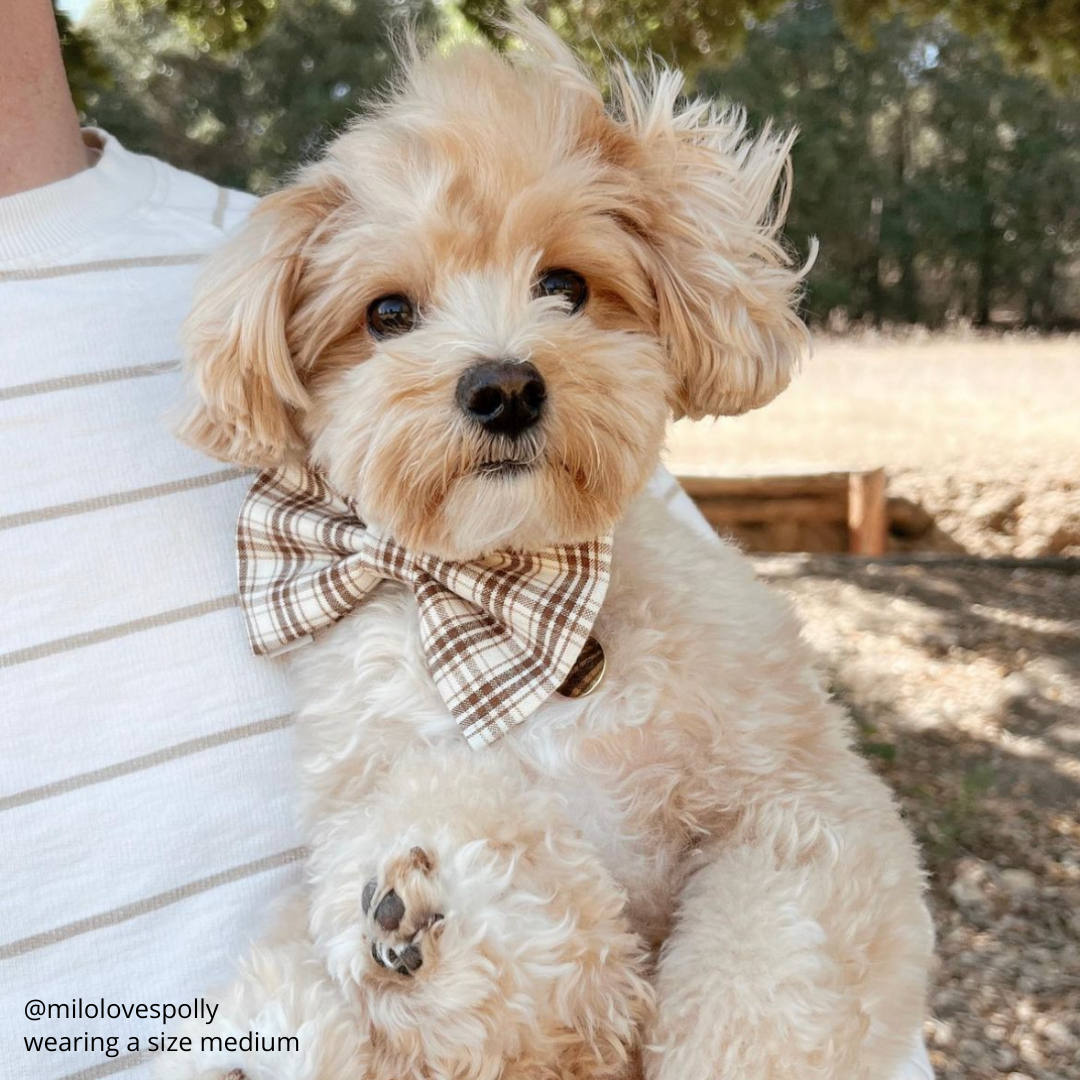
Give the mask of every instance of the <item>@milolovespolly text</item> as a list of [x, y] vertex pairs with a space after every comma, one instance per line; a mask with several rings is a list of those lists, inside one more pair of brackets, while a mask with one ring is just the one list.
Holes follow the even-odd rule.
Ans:
[[69, 1019], [117, 1019], [121, 1018], [156, 1019], [167, 1021], [174, 1019], [201, 1019], [207, 1024], [211, 1024], [219, 1007], [200, 997], [190, 1002], [170, 1003], [106, 1002], [104, 998], [86, 1001], [80, 996], [67, 1002], [45, 1002], [40, 999], [32, 999], [25, 1005], [24, 1014], [28, 1020]]

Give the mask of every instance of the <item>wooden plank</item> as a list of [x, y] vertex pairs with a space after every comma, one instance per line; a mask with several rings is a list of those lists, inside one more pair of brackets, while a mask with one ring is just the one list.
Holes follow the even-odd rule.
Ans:
[[847, 500], [840, 498], [796, 498], [787, 497], [759, 499], [748, 498], [714, 499], [697, 499], [698, 508], [709, 522], [713, 524], [796, 522], [827, 522], [844, 523], [847, 519]]
[[764, 499], [779, 498], [835, 497], [843, 500], [847, 499], [850, 473], [845, 472], [823, 474], [733, 477], [693, 476], [680, 476], [678, 481], [693, 499], [760, 498]]
[[851, 474], [849, 484], [848, 511], [849, 552], [856, 555], [879, 556], [885, 553], [887, 545], [887, 524], [886, 477], [884, 468], [871, 471]]
[[776, 549], [783, 551], [799, 551], [801, 546], [800, 539], [804, 532], [803, 526], [805, 521], [792, 518], [788, 518], [773, 525], [768, 532], [768, 543]]

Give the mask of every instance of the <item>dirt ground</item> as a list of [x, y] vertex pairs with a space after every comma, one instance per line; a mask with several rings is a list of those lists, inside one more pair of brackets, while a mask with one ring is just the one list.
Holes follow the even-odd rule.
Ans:
[[[1049, 569], [1013, 569], [987, 564], [866, 562], [827, 556], [755, 556], [758, 573], [795, 602], [829, 684], [854, 714], [861, 749], [894, 790], [923, 848], [938, 936], [938, 963], [925, 1037], [940, 1080], [1080, 1080], [1080, 562]], [[935, 528], [917, 545], [895, 540], [893, 547], [985, 555], [1080, 556], [1080, 338], [932, 336], [917, 332], [900, 338], [825, 339], [795, 385], [764, 411], [711, 424], [676, 424], [669, 441], [668, 465], [676, 472], [727, 475], [887, 468], [891, 494], [918, 502], [934, 515]]]
[[1080, 574], [984, 567], [868, 565], [832, 557], [771, 556], [754, 558], [760, 575], [793, 598], [832, 689], [852, 710], [864, 754], [894, 789], [923, 848], [938, 936], [938, 963], [926, 1036], [937, 1075], [944, 1080], [1076, 1080], [1080, 1075], [1080, 682]]
[[889, 475], [889, 494], [913, 500], [933, 514], [934, 528], [917, 542], [894, 541], [894, 548], [987, 555], [1080, 556], [1080, 336], [1040, 337], [1022, 334], [989, 337], [972, 334], [933, 335], [915, 331], [897, 338], [872, 335], [819, 339], [814, 354], [791, 387], [768, 407], [745, 416], [712, 422], [675, 424], [670, 435], [667, 460], [674, 473], [735, 475], [886, 467]]

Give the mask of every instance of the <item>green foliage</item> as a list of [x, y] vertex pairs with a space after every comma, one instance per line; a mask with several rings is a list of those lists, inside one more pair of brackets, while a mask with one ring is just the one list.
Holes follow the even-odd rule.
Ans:
[[[712, 63], [729, 59], [739, 54], [750, 32], [778, 16], [790, 5], [786, 0], [576, 0], [539, 0], [530, 4], [579, 45], [589, 48], [595, 39], [631, 57], [648, 49], [691, 70], [706, 56]], [[1062, 87], [1080, 74], [1080, 2], [1073, 0], [832, 0], [832, 8], [847, 37], [871, 48], [880, 27], [903, 15], [915, 26], [941, 18], [966, 35], [987, 37], [1014, 67], [1046, 77]], [[495, 24], [515, 5], [513, 0], [458, 0], [460, 11], [482, 32], [498, 40]]]
[[996, 296], [1020, 306], [1024, 322], [1054, 322], [1056, 288], [1062, 273], [1080, 250], [1080, 97], [1052, 94], [1040, 83], [1007, 73], [979, 40], [952, 35], [940, 42], [935, 64], [922, 76], [930, 101], [928, 120], [936, 134], [936, 152], [914, 180], [931, 183], [936, 202], [935, 230], [947, 246], [938, 248], [936, 262], [948, 268], [950, 258], [965, 271], [969, 306], [976, 323], [987, 323]]
[[875, 24], [903, 14], [916, 23], [925, 23], [939, 16], [947, 18], [956, 30], [973, 38], [986, 35], [1013, 66], [1045, 77], [1062, 87], [1080, 74], [1080, 3], [1074, 0], [922, 0], [834, 0], [839, 19], [853, 37], [871, 38]]
[[152, 20], [159, 16], [166, 17], [185, 33], [200, 49], [219, 54], [241, 47], [248, 47], [260, 38], [270, 22], [278, 0], [109, 0], [115, 11], [135, 18], [146, 17]]
[[810, 311], [821, 316], [838, 307], [857, 319], [937, 322], [955, 314], [985, 325], [996, 308], [1012, 310], [1014, 321], [1048, 324], [1058, 319], [1061, 273], [1080, 248], [1080, 100], [1054, 92], [1041, 80], [1009, 74], [996, 50], [985, 39], [965, 37], [941, 20], [916, 28], [899, 19], [878, 27], [870, 49], [853, 43], [823, 0], [800, 0], [776, 20], [750, 32], [742, 57], [729, 67], [702, 69], [697, 79], [699, 91], [748, 104], [758, 124], [771, 117], [802, 132], [794, 157], [796, 179], [788, 232], [802, 251], [810, 234], [820, 237], [823, 252], [810, 282]]
[[631, 3], [611, 3], [606, 0], [572, 0], [568, 3], [548, 5], [548, 19], [574, 41], [588, 47], [596, 41], [633, 59], [649, 51], [691, 72], [706, 58], [713, 62], [729, 60], [741, 53], [750, 27], [772, 18], [786, 6], [787, 0], [637, 0]]
[[254, 44], [219, 54], [194, 42], [161, 7], [136, 15], [127, 7], [98, 10], [90, 23], [100, 50], [117, 75], [113, 87], [104, 87], [87, 103], [87, 114], [133, 149], [148, 152], [223, 184], [265, 192], [300, 162], [308, 158], [359, 109], [370, 92], [384, 83], [393, 66], [390, 35], [403, 20], [426, 17], [419, 0], [412, 4], [378, 0], [288, 0]]
[[[532, 5], [574, 40], [588, 47], [596, 38], [630, 56], [648, 49], [691, 69], [702, 56], [718, 61], [736, 56], [750, 31], [783, 12], [788, 0], [533, 0]], [[901, 14], [920, 24], [942, 16], [963, 33], [974, 36], [988, 34], [1005, 58], [1018, 68], [1042, 74], [1062, 87], [1080, 74], [1080, 3], [1074, 0], [832, 0], [837, 16], [850, 37], [866, 45], [873, 40], [877, 27]], [[166, 16], [201, 48], [219, 54], [254, 44], [274, 20], [279, 3], [287, 6], [290, 0], [105, 0], [130, 15]], [[519, 0], [458, 0], [457, 6], [470, 24], [499, 42], [497, 24]]]
[[94, 96], [103, 88], [110, 87], [113, 83], [112, 71], [102, 62], [92, 37], [83, 30], [73, 25], [69, 16], [58, 9], [54, 10], [63, 58], [73, 99], [78, 110], [84, 111], [90, 98]]

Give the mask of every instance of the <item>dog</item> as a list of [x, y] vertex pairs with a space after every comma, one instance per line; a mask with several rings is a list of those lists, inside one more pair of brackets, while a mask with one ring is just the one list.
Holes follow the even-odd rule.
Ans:
[[[735, 415], [764, 405], [787, 386], [809, 339], [796, 311], [803, 275], [779, 237], [788, 199], [791, 135], [749, 133], [742, 113], [680, 98], [680, 75], [655, 63], [644, 77], [613, 65], [609, 101], [563, 42], [537, 18], [521, 17], [510, 28], [521, 47], [501, 53], [470, 43], [446, 53], [409, 45], [399, 83], [284, 189], [266, 199], [205, 269], [184, 335], [195, 400], [182, 435], [217, 458], [269, 470], [303, 464], [402, 549], [452, 563], [589, 543], [613, 531], [609, 585], [591, 632], [604, 649], [604, 681], [586, 697], [552, 695], [528, 718], [477, 750], [466, 742], [432, 679], [411, 587], [387, 580], [289, 660], [298, 698], [302, 818], [310, 853], [304, 885], [285, 899], [220, 1002], [213, 1047], [163, 1062], [167, 1077], [405, 1080], [891, 1080], [922, 1023], [932, 940], [917, 852], [889, 793], [853, 748], [848, 720], [821, 688], [792, 610], [762, 586], [742, 554], [678, 521], [649, 490], [669, 418]], [[264, 1043], [236, 1051], [226, 1040], [255, 1030]]]

